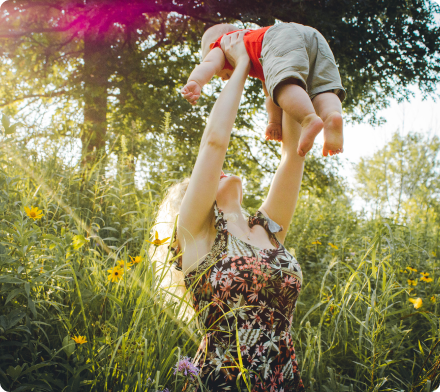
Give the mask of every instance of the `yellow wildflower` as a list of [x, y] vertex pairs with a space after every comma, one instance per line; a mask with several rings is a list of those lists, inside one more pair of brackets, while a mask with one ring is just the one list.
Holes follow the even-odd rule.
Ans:
[[409, 300], [412, 304], [413, 303], [415, 309], [420, 309], [418, 308], [422, 307], [423, 303], [422, 304], [422, 300], [420, 297], [415, 299], [413, 298], [409, 298]]
[[133, 264], [129, 262], [127, 263], [123, 260], [118, 260], [117, 263], [122, 270], [124, 269], [124, 265], [126, 269], [129, 270], [129, 266], [130, 268]]
[[332, 247], [332, 248], [337, 250], [338, 248], [339, 247], [331, 243], [328, 243], [328, 245]]
[[432, 256], [435, 257], [436, 257], [436, 252], [434, 251], [432, 251]]
[[160, 240], [158, 237], [158, 233], [156, 230], [155, 235], [155, 239], [152, 241], [145, 240], [148, 242], [152, 244], [157, 247], [162, 245], [166, 243], [166, 241], [171, 237], [164, 238], [166, 239]]
[[429, 283], [433, 281], [433, 279], [425, 276], [424, 275], [421, 279], [420, 277], [420, 280], [425, 282]]
[[314, 245], [321, 245], [321, 242], [319, 240], [317, 240], [311, 243]]
[[134, 257], [134, 258], [130, 256], [130, 257], [132, 261], [131, 265], [132, 263], [132, 265], [137, 264], [141, 262], [142, 262], [142, 260], [141, 256], [138, 256]]
[[72, 339], [78, 344], [82, 344], [87, 343], [86, 337], [85, 336], [81, 336], [77, 335], [79, 336], [74, 336]]
[[24, 209], [29, 218], [33, 219], [34, 221], [42, 218], [43, 216], [43, 211], [38, 208], [39, 207], [34, 207], [32, 206], [31, 208], [27, 207], [24, 207]]
[[408, 279], [408, 281], [407, 281], [409, 286], [412, 286], [410, 285], [416, 286], [417, 284], [417, 279], [413, 280], [412, 279]]
[[420, 273], [423, 277], [427, 277], [425, 278], [429, 277], [429, 273], [422, 272]]
[[405, 268], [408, 269], [408, 270], [413, 272], [417, 272], [417, 269], [413, 268], [409, 266]]
[[432, 303], [436, 303], [436, 299], [435, 295], [432, 295], [430, 298], [430, 299]]
[[112, 282], [118, 282], [122, 277], [125, 271], [118, 266], [117, 266], [113, 268], [108, 270], [109, 276], [108, 275], [108, 280]]

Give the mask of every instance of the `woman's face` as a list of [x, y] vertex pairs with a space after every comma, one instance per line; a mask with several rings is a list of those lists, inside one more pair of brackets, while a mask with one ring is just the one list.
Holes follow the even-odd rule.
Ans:
[[243, 198], [242, 185], [242, 181], [240, 177], [234, 175], [224, 176], [222, 175], [220, 179], [216, 200], [221, 204], [227, 204], [236, 199], [238, 200], [239, 204], [241, 204]]

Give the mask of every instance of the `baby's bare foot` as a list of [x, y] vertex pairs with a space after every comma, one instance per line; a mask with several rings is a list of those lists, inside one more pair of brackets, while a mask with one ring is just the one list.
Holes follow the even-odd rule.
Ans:
[[323, 125], [321, 118], [314, 113], [307, 115], [301, 123], [302, 129], [297, 151], [298, 154], [302, 157], [304, 157], [308, 151], [312, 148], [315, 138], [319, 133], [322, 129]]
[[265, 139], [268, 140], [273, 140], [281, 142], [282, 138], [282, 125], [278, 123], [269, 123], [267, 127], [266, 128], [265, 135]]
[[342, 115], [338, 112], [331, 112], [324, 123], [324, 137], [323, 156], [334, 155], [343, 152], [343, 122]]

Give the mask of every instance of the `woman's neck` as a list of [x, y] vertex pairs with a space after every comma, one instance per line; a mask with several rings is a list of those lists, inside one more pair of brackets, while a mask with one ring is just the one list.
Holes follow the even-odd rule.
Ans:
[[241, 206], [238, 202], [231, 202], [227, 203], [217, 203], [219, 208], [222, 210], [228, 223], [232, 223], [239, 227], [243, 228], [248, 226], [247, 220], [243, 215], [242, 211]]
[[217, 200], [217, 204], [220, 209], [225, 213], [237, 213], [241, 214], [241, 205], [238, 201], [238, 198], [229, 198], [229, 200]]

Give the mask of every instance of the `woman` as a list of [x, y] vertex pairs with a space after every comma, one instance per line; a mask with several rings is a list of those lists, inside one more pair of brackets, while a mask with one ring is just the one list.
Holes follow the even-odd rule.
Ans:
[[295, 127], [296, 122], [287, 116], [283, 116], [283, 128], [295, 128], [283, 135], [282, 158], [272, 182], [268, 196], [255, 216], [247, 218], [242, 213], [242, 180], [235, 175], [225, 176], [222, 169], [250, 63], [243, 42], [243, 32], [226, 36], [223, 41], [224, 49], [229, 61], [236, 64], [235, 70], [214, 106], [203, 135], [197, 160], [180, 208], [175, 253], [183, 252], [177, 264], [185, 276], [185, 285], [190, 290], [199, 325], [206, 333], [197, 356], [201, 370], [200, 377], [208, 391], [229, 391], [250, 389], [254, 391], [300, 391], [304, 389], [298, 373], [290, 330], [295, 304], [301, 287], [302, 273], [297, 261], [283, 246], [286, 233], [295, 209], [303, 171], [303, 160], [296, 152], [301, 129]]

